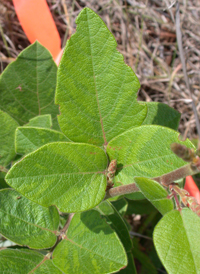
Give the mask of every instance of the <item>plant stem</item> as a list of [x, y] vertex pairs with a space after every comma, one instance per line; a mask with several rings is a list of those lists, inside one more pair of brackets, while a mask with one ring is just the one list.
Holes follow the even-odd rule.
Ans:
[[106, 192], [106, 194], [104, 200], [108, 199], [109, 198], [125, 194], [127, 194], [140, 191], [138, 187], [137, 187], [135, 183], [131, 183], [133, 184], [124, 185], [113, 188], [108, 189]]
[[75, 213], [70, 213], [66, 222], [64, 226], [61, 230], [59, 236], [58, 235], [57, 240], [55, 244], [51, 249], [50, 252], [52, 253], [54, 249], [55, 249], [58, 244], [62, 239], [63, 236], [67, 230], [73, 217]]
[[70, 213], [66, 222], [62, 230], [61, 229], [61, 233], [65, 233], [67, 230], [73, 217], [75, 213]]
[[[192, 164], [188, 164], [176, 170], [166, 174], [151, 179], [154, 180], [163, 185], [166, 186], [170, 185], [173, 182], [179, 179], [184, 178], [187, 176], [196, 174], [200, 172], [200, 170], [195, 166], [190, 165]], [[122, 195], [140, 191], [138, 187], [137, 187], [135, 183], [131, 183], [133, 184], [124, 185], [108, 189], [106, 192], [104, 199], [105, 200], [109, 198]]]
[[165, 185], [166, 186], [170, 185], [173, 182], [179, 179], [184, 178], [187, 176], [192, 175], [199, 173], [199, 171], [195, 166], [194, 168], [190, 165], [192, 164], [189, 164], [171, 172], [158, 177], [152, 178], [154, 180], [161, 184]]

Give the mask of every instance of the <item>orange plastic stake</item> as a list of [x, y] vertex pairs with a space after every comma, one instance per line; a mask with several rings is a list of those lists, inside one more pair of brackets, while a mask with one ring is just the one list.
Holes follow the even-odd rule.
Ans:
[[37, 40], [45, 47], [50, 51], [55, 60], [59, 54], [61, 50], [61, 41], [54, 21], [51, 14], [48, 6], [45, 0], [13, 0], [14, 8], [15, 6], [16, 13], [23, 29], [27, 37], [31, 43], [35, 42]]
[[200, 192], [197, 186], [192, 177], [193, 176], [187, 176], [186, 179], [184, 189], [189, 192], [189, 194], [195, 198], [196, 198], [197, 201], [200, 205]]

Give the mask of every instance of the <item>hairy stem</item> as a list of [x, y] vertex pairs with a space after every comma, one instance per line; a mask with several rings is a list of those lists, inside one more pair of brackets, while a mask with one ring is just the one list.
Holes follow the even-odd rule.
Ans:
[[135, 183], [131, 183], [133, 184], [124, 185], [113, 188], [108, 189], [106, 192], [106, 194], [104, 200], [108, 199], [109, 198], [125, 194], [133, 193], [134, 192], [138, 192], [139, 190], [139, 189], [136, 185]]
[[[158, 177], [157, 177], [151, 179], [154, 180], [163, 185], [167, 186], [171, 184], [173, 182], [179, 179], [184, 178], [187, 176], [196, 174], [200, 172], [200, 171], [197, 167], [192, 165], [193, 164], [188, 164], [178, 169], [171, 172]], [[112, 197], [118, 196], [135, 192], [138, 192], [139, 190], [135, 183], [131, 183], [133, 184], [119, 186], [117, 187], [111, 188], [107, 190], [104, 199], [105, 200]]]
[[190, 164], [189, 164], [171, 172], [158, 177], [153, 178], [153, 180], [157, 181], [159, 183], [167, 186], [173, 182], [179, 179], [185, 178], [186, 176], [193, 175], [199, 173], [199, 169], [198, 169]]

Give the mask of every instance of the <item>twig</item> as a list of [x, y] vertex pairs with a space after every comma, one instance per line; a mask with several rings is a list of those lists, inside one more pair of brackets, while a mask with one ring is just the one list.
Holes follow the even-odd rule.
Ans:
[[[153, 241], [152, 238], [148, 237], [149, 236], [142, 235], [142, 234], [131, 231], [129, 233], [131, 236], [134, 236], [146, 239]], [[132, 238], [134, 237], [130, 237]]]
[[5, 38], [1, 24], [0, 25], [0, 33], [2, 37], [3, 42], [4, 44], [9, 57], [11, 57], [11, 55], [8, 49], [9, 48], [7, 42]]
[[58, 235], [57, 240], [54, 246], [51, 248], [50, 253], [54, 252], [53, 251], [61, 240], [62, 240], [63, 236], [66, 232], [74, 215], [76, 213], [70, 213], [66, 222], [64, 226], [60, 232], [59, 237]]
[[[62, 46], [63, 48], [65, 45], [67, 40], [67, 36], [71, 37], [72, 33], [70, 24], [71, 18], [71, 13], [70, 16], [67, 8], [67, 6], [64, 0], [61, 0], [61, 2], [63, 6], [64, 12], [66, 17], [67, 27], [66, 32], [65, 32], [63, 41]], [[74, 3], [75, 1], [73, 0], [72, 5], [72, 12], [74, 9]]]
[[173, 22], [174, 22], [174, 16], [171, 10], [171, 9], [175, 3], [177, 1], [173, 1], [170, 5], [168, 1], [169, 0], [165, 0], [167, 8], [163, 10], [166, 11], [164, 10], [169, 10], [170, 15]]
[[65, 233], [67, 230], [73, 217], [75, 213], [70, 213], [66, 222], [62, 230], [61, 229], [61, 233]]

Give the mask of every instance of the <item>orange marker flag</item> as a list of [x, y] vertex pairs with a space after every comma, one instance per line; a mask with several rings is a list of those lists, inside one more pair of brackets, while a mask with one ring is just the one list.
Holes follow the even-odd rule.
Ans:
[[187, 176], [186, 179], [184, 189], [188, 191], [192, 197], [193, 195], [194, 199], [195, 197], [197, 201], [200, 205], [200, 192], [197, 186], [192, 177], [193, 176]]
[[13, 2], [18, 18], [25, 33], [30, 42], [33, 43], [37, 40], [45, 47], [50, 51], [55, 61], [59, 55], [61, 51], [61, 41], [54, 21], [51, 14], [48, 6], [45, 0], [13, 0]]

